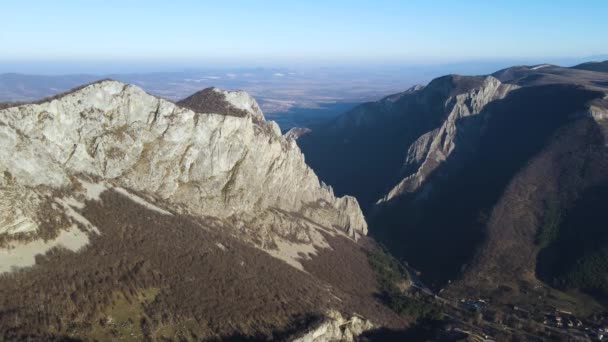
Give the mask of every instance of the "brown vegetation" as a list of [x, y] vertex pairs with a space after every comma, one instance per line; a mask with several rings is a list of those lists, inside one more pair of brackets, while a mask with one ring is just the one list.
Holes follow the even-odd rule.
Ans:
[[225, 115], [229, 116], [244, 117], [248, 115], [246, 111], [236, 108], [226, 101], [224, 95], [216, 91], [212, 88], [206, 88], [180, 101], [176, 102], [177, 105], [187, 108], [198, 113], [212, 113]]
[[324, 250], [305, 265], [310, 274], [300, 271], [256, 248], [231, 236], [229, 226], [224, 230], [207, 227], [217, 224], [190, 217], [163, 215], [142, 207], [116, 192], [111, 191], [101, 194], [102, 201], [88, 201], [82, 213], [102, 234], [91, 234], [89, 245], [77, 253], [57, 248], [46, 254], [37, 257], [37, 265], [29, 269], [0, 276], [0, 335], [4, 340], [81, 338], [102, 340], [109, 337], [133, 339], [135, 335], [150, 340], [208, 340], [229, 338], [256, 339], [282, 339], [316, 320], [329, 308], [336, 308], [348, 314], [357, 313], [398, 325], [400, 320], [374, 298], [375, 284], [364, 253], [360, 247], [345, 237], [330, 238], [333, 250]]
[[478, 287], [483, 284], [486, 288], [497, 288], [498, 284], [507, 284], [516, 289], [519, 285], [518, 280], [535, 281], [537, 268], [537, 253], [554, 239], [557, 232], [547, 232], [555, 218], [549, 217], [563, 215], [578, 198], [585, 189], [606, 180], [605, 171], [608, 167], [608, 156], [605, 151], [603, 137], [596, 123], [591, 119], [581, 119], [560, 128], [544, 149], [522, 170], [512, 180], [495, 207], [488, 225], [487, 240], [465, 277], [464, 282], [472, 287]]
[[384, 305], [379, 298], [381, 294], [376, 272], [370, 267], [365, 249], [377, 248], [373, 242], [365, 238], [358, 244], [343, 236], [332, 236], [324, 234], [332, 249], [322, 249], [313, 258], [302, 261], [304, 268], [316, 277], [328, 283], [331, 287], [332, 293], [340, 298], [340, 308], [346, 312], [355, 312], [372, 320], [377, 324], [392, 328], [402, 328], [407, 321], [390, 310]]
[[[208, 339], [231, 335], [236, 332], [249, 337], [271, 337], [275, 331], [288, 330], [299, 321], [322, 312], [329, 302], [324, 290], [307, 275], [257, 249], [219, 232], [208, 231], [193, 219], [159, 214], [148, 210], [115, 193], [104, 193], [101, 202], [88, 202], [83, 214], [100, 229], [101, 235], [91, 235], [91, 244], [81, 252], [73, 253], [58, 249], [37, 258], [37, 264], [32, 270], [25, 270], [0, 277], [0, 328], [6, 340], [19, 339], [27, 335], [86, 337], [93, 332], [93, 325], [113, 302], [118, 293], [128, 300], [135, 298], [145, 289], [156, 288], [160, 290], [154, 300], [143, 306], [143, 319], [139, 323], [147, 338], [182, 337], [189, 339]], [[227, 250], [218, 248], [218, 242]]]

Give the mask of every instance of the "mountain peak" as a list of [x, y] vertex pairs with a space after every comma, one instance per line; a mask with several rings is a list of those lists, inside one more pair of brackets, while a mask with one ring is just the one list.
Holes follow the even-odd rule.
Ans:
[[239, 117], [244, 117], [250, 114], [254, 119], [264, 120], [264, 116], [259, 106], [254, 98], [246, 92], [241, 90], [237, 91], [227, 91], [214, 87], [209, 87], [198, 92], [176, 103], [179, 105], [188, 108], [199, 113], [213, 113]]
[[[272, 122], [266, 122], [254, 99], [245, 92], [227, 92], [214, 88], [203, 90], [190, 99], [215, 101], [207, 106], [200, 102], [196, 112], [146, 93], [139, 87], [111, 80], [103, 80], [34, 104], [25, 104], [0, 111], [0, 173], [10, 175], [11, 193], [30, 193], [35, 197], [49, 196], [55, 190], [76, 188], [75, 178], [120, 187], [157, 198], [167, 207], [179, 212], [234, 221], [236, 226], [248, 228], [242, 238], [266, 246], [275, 246], [278, 240], [297, 234], [299, 243], [312, 243], [317, 227], [338, 227], [353, 238], [366, 233], [367, 225], [356, 200], [348, 197], [336, 198], [330, 188], [323, 185], [304, 161], [304, 157], [295, 143], [270, 130], [278, 127]], [[0, 213], [0, 222], [16, 222], [24, 218], [8, 211]], [[0, 183], [0, 197], [8, 198], [7, 190]], [[24, 204], [10, 201], [3, 204], [8, 208]], [[37, 207], [38, 203], [30, 202], [27, 206]], [[28, 217], [36, 215], [38, 209], [34, 209]]]
[[438, 92], [445, 96], [453, 96], [464, 93], [476, 88], [482, 87], [485, 81], [487, 81], [488, 76], [464, 76], [453, 74], [439, 77], [431, 81], [424, 89], [426, 91]]

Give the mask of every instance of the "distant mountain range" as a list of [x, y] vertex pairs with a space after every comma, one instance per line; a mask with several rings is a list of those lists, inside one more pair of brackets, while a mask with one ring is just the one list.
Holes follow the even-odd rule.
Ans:
[[139, 86], [151, 94], [173, 101], [179, 100], [204, 88], [213, 86], [231, 90], [245, 90], [256, 97], [262, 109], [267, 113], [281, 113], [288, 114], [293, 110], [311, 109], [316, 110], [342, 103], [359, 103], [377, 98], [389, 92], [397, 90], [408, 84], [408, 77], [396, 78], [391, 74], [367, 72], [363, 71], [355, 75], [345, 70], [311, 69], [298, 70], [263, 68], [249, 68], [247, 69], [215, 69], [203, 71], [162, 72], [151, 73], [49, 75], [34, 75], [10, 73], [0, 75], [0, 101], [29, 101], [67, 91], [74, 87], [100, 79], [108, 78]]
[[[432, 79], [450, 72], [465, 74], [487, 73], [502, 67], [512, 65], [518, 61], [506, 59], [453, 62], [452, 63], [387, 65], [338, 66], [330, 67], [257, 68], [253, 67], [233, 68], [210, 67], [186, 70], [184, 66], [175, 65], [175, 72], [123, 72], [81, 73], [58, 75], [11, 73], [0, 73], [0, 102], [32, 101], [66, 91], [83, 84], [107, 78], [139, 86], [151, 94], [172, 101], [178, 101], [204, 88], [215, 87], [232, 90], [244, 90], [256, 97], [261, 109], [285, 131], [293, 127], [310, 127], [332, 118], [360, 103], [375, 100], [418, 83], [427, 83]], [[70, 69], [68, 65], [8, 65], [0, 63], [0, 70], [28, 70], [41, 72], [51, 70], [90, 70], [86, 69]], [[580, 59], [560, 60], [560, 63], [579, 63]], [[92, 70], [104, 70], [102, 64]]]
[[[499, 298], [504, 291], [521, 294], [543, 282], [558, 289], [587, 291], [601, 301], [608, 293], [608, 236], [606, 208], [608, 201], [608, 86], [607, 61], [566, 68], [547, 64], [510, 67], [485, 76], [446, 76], [435, 79], [428, 84], [361, 105], [303, 136], [298, 141], [307, 161], [323, 181], [333, 186], [337, 194], [351, 194], [357, 197], [368, 217], [371, 235], [384, 244], [395, 254], [421, 271], [423, 280], [438, 289], [448, 285], [450, 291]], [[535, 302], [531, 299], [513, 295], [509, 301]]]

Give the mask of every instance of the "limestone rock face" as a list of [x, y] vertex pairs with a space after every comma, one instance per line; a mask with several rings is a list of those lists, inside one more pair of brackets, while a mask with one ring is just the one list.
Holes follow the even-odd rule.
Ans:
[[[351, 197], [336, 198], [331, 188], [322, 184], [305, 162], [304, 157], [294, 142], [282, 136], [275, 122], [266, 122], [255, 100], [244, 92], [227, 92], [212, 88], [203, 91], [202, 95], [178, 105], [147, 94], [138, 87], [108, 80], [93, 84], [49, 101], [4, 109], [0, 114], [0, 176], [5, 174], [0, 186], [0, 207], [19, 207], [19, 212], [1, 211], [0, 216], [0, 234], [6, 231], [35, 230], [35, 214], [40, 203], [53, 198], [53, 192], [74, 188], [75, 178], [84, 178], [92, 182], [103, 182], [148, 195], [169, 211], [226, 220], [250, 235], [244, 237], [263, 245], [272, 245], [275, 237], [300, 236], [299, 242], [311, 242], [307, 230], [312, 225], [339, 230], [354, 238], [367, 232], [367, 225], [356, 200]], [[277, 220], [259, 218], [272, 216], [273, 211], [287, 213]], [[188, 104], [208, 111], [195, 111], [185, 108]]]
[[608, 94], [604, 96], [604, 98], [600, 101], [596, 101], [596, 103], [592, 103], [589, 108], [588, 111], [587, 115], [591, 117], [596, 121], [598, 122], [608, 120]]
[[[444, 105], [447, 115], [441, 127], [425, 133], [418, 138], [408, 149], [405, 161], [404, 168], [413, 168], [417, 170], [415, 173], [405, 178], [392, 189], [380, 202], [388, 201], [402, 193], [416, 191], [432, 172], [458, 149], [466, 148], [472, 146], [471, 142], [480, 134], [482, 127], [481, 121], [470, 124], [471, 120], [465, 124], [463, 118], [479, 115], [488, 103], [504, 98], [509, 92], [520, 87], [512, 84], [504, 84], [492, 76], [486, 76], [480, 85], [467, 92], [449, 97]], [[467, 134], [458, 134], [465, 129]]]
[[343, 341], [347, 341], [351, 342], [356, 340], [356, 337], [360, 335], [364, 332], [373, 328], [373, 324], [366, 319], [354, 316], [349, 319], [345, 318], [338, 312], [334, 311], [330, 311], [325, 319], [319, 324], [312, 328], [301, 336], [292, 340], [295, 342], [320, 342]]

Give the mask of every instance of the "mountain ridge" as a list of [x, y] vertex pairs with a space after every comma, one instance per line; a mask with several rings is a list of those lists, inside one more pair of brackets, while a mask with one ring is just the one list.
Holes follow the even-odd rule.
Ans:
[[[113, 81], [101, 81], [75, 91], [89, 91], [84, 96], [93, 98], [92, 107], [83, 106], [77, 102], [78, 93], [71, 92], [56, 98], [52, 98], [48, 104], [31, 110], [27, 107], [9, 108], [5, 113], [5, 118], [9, 119], [3, 126], [30, 137], [36, 134], [43, 140], [56, 140], [62, 143], [62, 147], [47, 147], [52, 155], [57, 155], [66, 168], [78, 173], [85, 173], [111, 179], [124, 175], [129, 178], [129, 173], [124, 173], [128, 167], [138, 167], [145, 151], [144, 146], [148, 142], [133, 140], [138, 135], [128, 130], [144, 130], [151, 129], [151, 133], [160, 139], [158, 149], [166, 145], [162, 139], [167, 138], [168, 143], [173, 141], [171, 148], [181, 148], [181, 166], [193, 172], [197, 169], [190, 160], [193, 152], [189, 152], [184, 148], [195, 148], [197, 145], [180, 145], [179, 139], [182, 134], [209, 134], [198, 125], [202, 124], [201, 118], [208, 119], [207, 125], [234, 125], [233, 129], [250, 131], [242, 135], [249, 139], [256, 139], [256, 136], [267, 134], [276, 148], [281, 148], [275, 152], [286, 151], [292, 155], [294, 165], [289, 167], [303, 168], [302, 181], [312, 183], [303, 187], [311, 188], [315, 182], [314, 175], [306, 168], [302, 157], [298, 157], [297, 147], [281, 138], [275, 124], [265, 122], [262, 124], [271, 127], [270, 132], [258, 133], [251, 129], [258, 125], [250, 119], [241, 120], [210, 114], [202, 116], [183, 110], [168, 102], [152, 97], [145, 97], [140, 89]], [[46, 127], [39, 133], [28, 121], [34, 111], [45, 113], [45, 117], [38, 120], [58, 121], [65, 120], [73, 121], [73, 118], [52, 118], [66, 106], [75, 106], [75, 110], [82, 113], [103, 111], [150, 112], [144, 116], [126, 117], [108, 117], [102, 125], [114, 127], [116, 137], [135, 143], [128, 151], [111, 139], [107, 140], [103, 136], [84, 138], [81, 133], [95, 134], [94, 127], [86, 128], [87, 120], [97, 121], [97, 117], [79, 119], [72, 123], [72, 127], [79, 127], [80, 137], [72, 134], [73, 143], [62, 142], [68, 135], [59, 138], [52, 135], [51, 129]], [[41, 181], [37, 175], [31, 174], [28, 178], [29, 184], [47, 184], [59, 186], [68, 182], [58, 169], [53, 179], [49, 178]], [[165, 199], [175, 193], [177, 184], [169, 185], [165, 174], [162, 183], [146, 180], [146, 184], [151, 184]], [[235, 167], [242, 158], [246, 158], [246, 153], [243, 149], [238, 156], [232, 156], [232, 166], [217, 166], [223, 169], [213, 172], [226, 172]], [[299, 210], [292, 196], [288, 201], [276, 201], [280, 208]], [[129, 187], [140, 190], [145, 190], [142, 180], [132, 179], [127, 181]], [[331, 190], [325, 189], [319, 184], [320, 197], [333, 202]], [[129, 160], [125, 165], [113, 163], [112, 153], [125, 154], [122, 160]], [[364, 222], [360, 216], [353, 220], [353, 229], [364, 229]], [[177, 173], [173, 178], [187, 184], [189, 175]], [[5, 160], [11, 162], [14, 168], [20, 163], [14, 160], [20, 156], [19, 152], [10, 159], [7, 154]], [[344, 199], [338, 204], [348, 206], [351, 200]], [[56, 126], [52, 129], [62, 130], [67, 133], [68, 128]], [[67, 97], [73, 97], [67, 105], [61, 102]], [[114, 98], [124, 98], [125, 103], [115, 102]], [[307, 196], [311, 202], [312, 194], [304, 192], [300, 195]], [[154, 173], [145, 172], [147, 176], [156, 177]], [[150, 137], [146, 139], [153, 144], [155, 138]], [[250, 116], [259, 116], [258, 112], [251, 112]], [[170, 172], [184, 172], [179, 170], [166, 169]], [[220, 216], [231, 215], [231, 210]], [[137, 153], [131, 156], [134, 147]], [[88, 125], [99, 125], [96, 121]], [[51, 164], [59, 162], [47, 161]]]
[[[396, 255], [421, 270], [423, 280], [438, 290], [449, 282], [462, 290], [488, 294], [496, 284], [509, 284], [515, 288], [519, 287], [518, 279], [535, 282], [541, 277], [546, 282], [548, 277], [536, 274], [536, 263], [527, 263], [542, 250], [536, 235], [543, 231], [542, 217], [551, 196], [543, 192], [540, 200], [529, 202], [536, 218], [525, 221], [527, 239], [520, 239], [512, 227], [519, 214], [526, 211], [513, 202], [510, 188], [519, 184], [519, 197], [526, 198], [526, 187], [517, 181], [536, 159], [556, 158], [552, 165], [565, 177], [574, 177], [567, 172], [569, 165], [578, 163], [575, 154], [565, 152], [568, 147], [555, 143], [556, 136], [567, 134], [580, 141], [581, 151], [598, 150], [593, 154], [583, 153], [589, 158], [585, 164], [601, 173], [603, 146], [596, 141], [606, 140], [607, 85], [608, 77], [605, 73], [542, 64], [507, 68], [485, 76], [461, 76], [449, 75], [435, 79], [424, 87], [388, 96], [378, 101], [364, 104], [297, 140], [314, 170], [339, 193], [352, 193], [358, 198], [368, 216], [371, 235], [386, 245]], [[584, 193], [590, 184], [582, 182], [552, 191], [563, 196], [564, 211], [577, 199], [565, 192]], [[583, 135], [574, 133], [586, 129], [599, 140], [585, 140]], [[508, 258], [509, 253], [517, 253], [518, 244], [527, 257]], [[494, 225], [500, 212], [506, 216], [499, 227]], [[500, 240], [501, 231], [508, 231], [511, 237]], [[535, 167], [530, 172], [539, 177], [540, 168]], [[500, 211], [510, 206], [521, 210]], [[523, 184], [534, 180], [526, 175]], [[500, 274], [501, 263], [507, 272]], [[498, 253], [504, 247], [511, 252]]]
[[571, 68], [575, 69], [579, 69], [593, 71], [608, 72], [608, 59], [607, 61], [603, 61], [591, 62], [582, 63]]
[[[0, 298], [0, 325], [4, 340], [18, 340], [30, 335], [45, 338], [70, 337], [108, 339], [114, 326], [108, 323], [125, 304], [134, 316], [119, 323], [126, 328], [120, 334], [150, 338], [196, 336], [208, 340], [242, 336], [258, 339], [285, 338], [309, 328], [310, 320], [345, 326], [345, 330], [326, 332], [335, 337], [357, 334], [376, 325], [403, 326], [408, 322], [389, 310], [374, 295], [378, 286], [365, 254], [367, 223], [354, 197], [337, 198], [306, 164], [296, 142], [281, 135], [276, 123], [266, 122], [254, 99], [245, 93], [214, 90], [210, 113], [197, 112], [145, 93], [138, 87], [106, 79], [36, 103], [11, 105], [0, 111], [0, 281], [5, 291]], [[356, 313], [365, 317], [351, 327], [347, 321]], [[355, 285], [340, 281], [356, 274], [359, 279]], [[47, 297], [21, 296], [30, 293], [48, 293]], [[45, 320], [40, 320], [39, 308], [43, 304]], [[290, 290], [299, 294], [290, 298]]]

